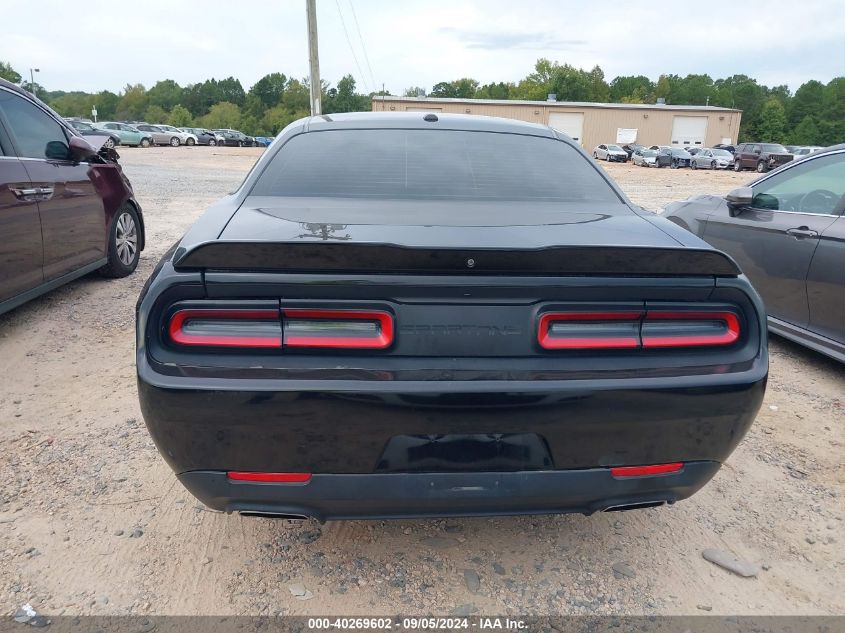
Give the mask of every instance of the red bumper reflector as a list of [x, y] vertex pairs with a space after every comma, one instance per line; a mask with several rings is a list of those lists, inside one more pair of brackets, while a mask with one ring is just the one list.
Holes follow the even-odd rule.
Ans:
[[300, 309], [282, 309], [283, 316], [284, 347], [338, 348], [343, 349], [386, 349], [393, 343], [394, 335], [393, 317], [389, 312], [370, 310]]
[[228, 480], [254, 482], [281, 483], [308, 483], [311, 479], [312, 475], [309, 473], [278, 473], [256, 472], [231, 471], [227, 472]]
[[683, 463], [670, 463], [666, 464], [636, 466], [614, 467], [610, 469], [612, 476], [616, 478], [637, 477], [666, 474], [678, 472], [683, 469]]

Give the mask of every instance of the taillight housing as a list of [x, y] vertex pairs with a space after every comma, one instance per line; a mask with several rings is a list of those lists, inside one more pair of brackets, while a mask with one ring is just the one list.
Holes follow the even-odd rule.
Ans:
[[543, 350], [605, 350], [710, 347], [722, 347], [732, 345], [741, 339], [741, 321], [737, 313], [730, 309], [707, 309], [640, 310], [600, 311], [581, 312], [575, 311], [542, 313], [538, 318], [537, 342]]
[[282, 331], [278, 310], [266, 309], [197, 309], [187, 308], [177, 310], [171, 315], [168, 325], [169, 339], [178, 345], [208, 347], [282, 348]]
[[178, 307], [170, 315], [166, 328], [170, 342], [183, 346], [216, 348], [223, 347], [248, 349], [289, 348], [303, 349], [314, 348], [381, 350], [389, 348], [394, 342], [394, 328], [393, 315], [385, 310], [302, 308], [266, 309], [215, 307], [204, 308]]

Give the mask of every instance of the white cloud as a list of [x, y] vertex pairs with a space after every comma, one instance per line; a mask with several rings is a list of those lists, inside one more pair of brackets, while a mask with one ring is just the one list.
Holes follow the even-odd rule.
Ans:
[[[781, 0], [734, 2], [710, 0], [706, 3], [587, 2], [570, 0], [454, 0], [450, 3], [415, 0], [353, 0], [376, 82], [371, 81], [348, 0], [317, 0], [322, 77], [333, 83], [346, 73], [354, 74], [360, 88], [383, 82], [394, 94], [411, 85], [431, 86], [439, 81], [468, 76], [484, 82], [518, 80], [528, 74], [539, 56], [583, 67], [602, 66], [608, 79], [621, 74], [707, 73], [716, 78], [742, 72], [770, 85], [787, 83], [793, 90], [810, 78], [826, 81], [843, 72], [838, 52], [845, 35], [845, 14], [836, 0]], [[68, 3], [44, 0], [4, 0], [4, 34], [0, 42], [0, 57], [26, 76], [31, 66], [43, 69], [37, 80], [50, 89], [118, 90], [128, 83], [151, 84], [169, 77], [183, 84], [233, 75], [247, 88], [267, 72], [280, 71], [297, 78], [308, 74], [303, 0], [222, 2], [215, 0]], [[338, 3], [344, 12], [346, 27], [362, 72], [355, 66], [338, 12]]]

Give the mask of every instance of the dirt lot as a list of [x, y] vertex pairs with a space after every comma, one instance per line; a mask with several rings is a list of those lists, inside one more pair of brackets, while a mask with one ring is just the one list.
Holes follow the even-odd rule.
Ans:
[[[845, 368], [783, 340], [772, 340], [770, 386], [757, 423], [713, 482], [692, 499], [667, 508], [604, 515], [379, 522], [291, 523], [213, 513], [200, 506], [178, 483], [158, 455], [143, 425], [136, 397], [134, 373], [134, 305], [141, 286], [158, 259], [213, 199], [234, 188], [262, 150], [197, 148], [123, 149], [123, 164], [145, 209], [149, 240], [136, 275], [122, 281], [87, 277], [0, 317], [0, 614], [28, 602], [45, 614], [289, 614], [504, 613], [532, 615], [566, 613], [698, 614], [845, 614], [845, 472], [843, 468]], [[726, 192], [752, 176], [610, 165], [609, 170], [635, 202], [652, 209], [697, 192]], [[701, 558], [703, 548], [717, 547], [764, 567], [758, 578], [739, 578]], [[297, 600], [288, 588], [300, 582], [314, 597]]]

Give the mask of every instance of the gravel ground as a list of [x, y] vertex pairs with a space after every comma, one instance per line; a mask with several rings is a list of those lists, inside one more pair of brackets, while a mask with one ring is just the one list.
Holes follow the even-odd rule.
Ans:
[[[123, 149], [122, 162], [145, 209], [149, 240], [136, 275], [120, 281], [89, 276], [0, 317], [0, 613], [11, 613], [26, 602], [44, 614], [383, 614], [408, 613], [609, 614], [845, 614], [845, 470], [843, 466], [843, 366], [782, 340], [772, 340], [770, 386], [757, 423], [712, 483], [691, 499], [671, 507], [589, 517], [577, 516], [301, 523], [241, 517], [208, 511], [182, 489], [157, 453], [145, 429], [137, 403], [134, 374], [134, 304], [142, 284], [162, 254], [213, 200], [236, 186], [262, 150], [198, 148]], [[751, 179], [751, 174], [653, 170], [610, 164], [608, 169], [635, 202], [651, 209], [698, 192], [725, 192]], [[756, 578], [741, 578], [702, 558], [705, 548], [716, 548], [761, 567]]]

